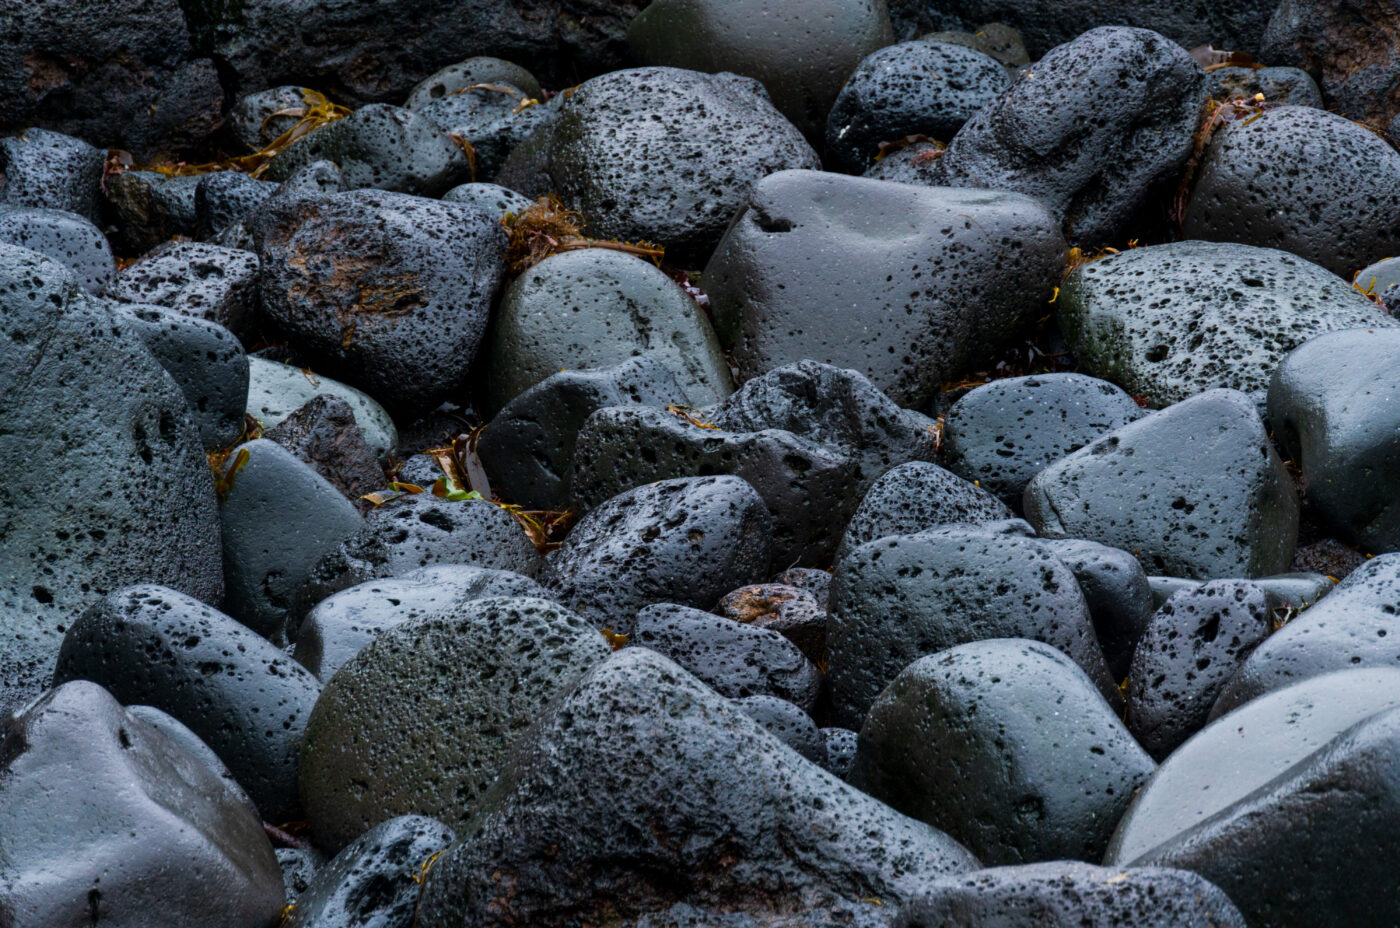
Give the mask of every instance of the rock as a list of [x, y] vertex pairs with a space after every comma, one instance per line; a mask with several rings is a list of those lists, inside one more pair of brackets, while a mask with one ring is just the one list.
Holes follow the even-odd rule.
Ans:
[[237, 171], [217, 171], [204, 176], [195, 188], [195, 206], [197, 230], [201, 238], [211, 239], [236, 226], [278, 189], [278, 184], [254, 179]]
[[528, 70], [509, 61], [487, 56], [477, 56], [443, 68], [423, 80], [410, 91], [403, 104], [405, 108], [417, 110], [434, 100], [441, 99], [475, 85], [486, 84], [507, 84], [519, 89], [531, 98], [541, 96], [540, 84]]
[[1290, 353], [1278, 367], [1269, 386], [1269, 415], [1281, 448], [1301, 470], [1301, 486], [1309, 505], [1340, 537], [1375, 553], [1400, 550], [1400, 510], [1393, 504], [1400, 486], [1400, 455], [1396, 454], [1395, 431], [1400, 422], [1400, 409], [1392, 400], [1400, 381], [1390, 367], [1400, 355], [1400, 331], [1378, 326], [1329, 333], [1308, 341]]
[[1299, 507], [1290, 477], [1273, 448], [1249, 398], [1233, 390], [1210, 390], [1116, 430], [1044, 469], [1026, 488], [1024, 501], [1027, 518], [1042, 536], [1083, 538], [1129, 551], [1151, 572], [1199, 579], [1260, 577], [1287, 570], [1296, 540]]
[[367, 446], [381, 462], [387, 461], [398, 446], [398, 433], [391, 418], [380, 405], [363, 392], [347, 385], [307, 370], [255, 356], [249, 356], [249, 385], [247, 413], [257, 419], [267, 429], [272, 429], [318, 395], [330, 395], [342, 399], [350, 405]]
[[7, 824], [0, 836], [5, 891], [0, 896], [0, 919], [14, 926], [94, 924], [236, 928], [275, 924], [283, 905], [283, 883], [274, 853], [245, 797], [206, 766], [206, 762], [90, 682], [73, 682], [48, 692], [0, 724], [0, 815]]
[[802, 567], [786, 569], [775, 577], [772, 582], [796, 588], [812, 595], [821, 609], [825, 609], [829, 599], [831, 575], [828, 571]]
[[286, 890], [286, 901], [288, 906], [294, 905], [299, 897], [311, 886], [317, 871], [325, 864], [324, 856], [309, 846], [304, 848], [277, 848], [275, 852], [281, 869]]
[[1010, 518], [1014, 515], [1007, 506], [987, 492], [935, 464], [924, 462], [911, 462], [891, 469], [871, 486], [847, 524], [838, 553], [839, 560], [866, 542], [893, 535], [907, 535], [942, 525], [958, 523], [980, 524]]
[[[1175, 181], [1190, 155], [1204, 97], [1204, 74], [1184, 49], [1154, 31], [1104, 25], [1046, 53], [1032, 70], [964, 125], [932, 168], [939, 184], [1013, 191], [1035, 197], [1062, 223], [1067, 239], [1087, 248], [1125, 240], [1140, 232], [1146, 203]], [[1101, 102], [1110, 95], [1115, 104], [1105, 112]]]
[[[1295, 613], [1312, 605], [1335, 586], [1335, 581], [1328, 577], [1315, 573], [1288, 573], [1268, 577], [1256, 578], [1253, 582], [1262, 589], [1277, 603], [1282, 603], [1284, 608], [1291, 607]], [[1163, 576], [1152, 576], [1148, 579], [1156, 609], [1160, 608], [1173, 596], [1182, 591], [1200, 590], [1206, 581]]]
[[847, 554], [836, 566], [828, 631], [827, 672], [835, 723], [857, 729], [880, 693], [907, 666], [918, 658], [965, 643], [991, 638], [1031, 638], [1054, 646], [1080, 664], [1106, 698], [1117, 699], [1083, 596], [1069, 568], [1029, 539], [995, 534], [965, 525], [870, 541]]
[[1012, 83], [1004, 67], [988, 55], [961, 45], [914, 40], [881, 48], [862, 60], [841, 89], [824, 124], [827, 150], [836, 157], [842, 166], [856, 173], [870, 168], [883, 144], [909, 136], [921, 135], [946, 142], [983, 106], [990, 103]]
[[482, 819], [430, 870], [419, 905], [419, 925], [430, 928], [452, 925], [560, 924], [577, 922], [664, 920], [668, 910], [692, 912], [690, 924], [716, 924], [744, 915], [762, 925], [802, 917], [815, 925], [828, 913], [849, 913], [848, 923], [875, 926], [889, 917], [861, 898], [876, 898], [888, 907], [910, 897], [935, 876], [963, 872], [976, 866], [971, 855], [942, 833], [899, 815], [786, 749], [741, 711], [653, 651], [628, 647], [594, 669], [537, 722], [481, 806]]
[[316, 604], [299, 625], [293, 657], [324, 683], [328, 681], [337, 670], [387, 629], [416, 618], [451, 612], [471, 601], [495, 597], [518, 597], [549, 598], [549, 594], [532, 579], [508, 571], [454, 564], [424, 567], [401, 575], [367, 581], [334, 594]]
[[385, 821], [350, 843], [318, 872], [284, 922], [285, 928], [411, 928], [422, 878], [433, 859], [456, 839], [455, 831], [430, 817], [407, 815]]
[[826, 759], [826, 746], [820, 732], [809, 715], [789, 701], [770, 695], [753, 695], [734, 700], [734, 705], [774, 738], [810, 762], [824, 767]]
[[358, 503], [362, 497], [382, 487], [386, 479], [355, 420], [353, 408], [343, 398], [330, 394], [318, 394], [276, 426], [264, 432], [264, 437], [279, 444], [307, 463], [351, 501]]
[[232, 332], [220, 325], [158, 306], [111, 302], [110, 308], [137, 336], [152, 355], [175, 381], [185, 398], [188, 412], [205, 449], [224, 448], [236, 442], [244, 429], [244, 416], [249, 380], [249, 363], [242, 347]]
[[318, 845], [338, 850], [371, 827], [401, 814], [431, 815], [456, 828], [480, 813], [483, 794], [506, 762], [509, 751], [544, 708], [610, 652], [606, 640], [584, 620], [552, 602], [522, 597], [475, 600], [448, 611], [413, 619], [385, 630], [330, 678], [308, 724], [300, 765], [302, 798]]
[[1140, 744], [1159, 761], [1206, 724], [1213, 704], [1233, 674], [1271, 630], [1272, 600], [1260, 587], [1246, 581], [1217, 579], [1196, 590], [1179, 592], [1158, 610], [1138, 642], [1127, 679], [1127, 725]]
[[948, 30], [927, 33], [918, 37], [923, 41], [968, 47], [987, 55], [998, 61], [1013, 77], [1031, 61], [1025, 47], [1021, 33], [1016, 29], [1001, 23], [986, 23], [975, 28], [975, 31]]
[[1393, 316], [1400, 310], [1400, 258], [1385, 258], [1359, 271], [1354, 278], [1354, 285], [1359, 286], [1365, 293], [1379, 297], [1386, 312]]
[[1358, 669], [1318, 677], [1269, 694], [1213, 723], [1175, 752], [1148, 781], [1120, 823], [1106, 857], [1106, 866], [1170, 866], [1191, 869], [1225, 890], [1251, 925], [1385, 925], [1400, 917], [1385, 859], [1397, 827], [1396, 754], [1400, 747], [1400, 714], [1395, 711], [1400, 673], [1392, 669]]
[[116, 267], [110, 246], [99, 228], [83, 216], [58, 209], [0, 206], [0, 243], [30, 250], [51, 258], [68, 268], [88, 292], [100, 293], [116, 274]]
[[1075, 861], [1056, 861], [1018, 866], [998, 867], [934, 881], [921, 898], [906, 906], [894, 923], [897, 928], [933, 928], [953, 924], [968, 928], [1186, 928], [1246, 928], [1246, 922], [1222, 890], [1191, 871], [1159, 867], [1105, 868]]
[[563, 370], [545, 378], [504, 405], [479, 436], [477, 451], [494, 487], [503, 497], [533, 510], [563, 511], [572, 500], [573, 462], [578, 433], [591, 414], [603, 408], [630, 405], [663, 406], [686, 399], [668, 365], [653, 354], [644, 354], [607, 367], [582, 370]]
[[[896, 404], [922, 407], [940, 385], [999, 342], [1038, 309], [1063, 270], [1064, 244], [1053, 220], [1040, 204], [1016, 194], [929, 189], [825, 173], [785, 171], [757, 182], [704, 272], [704, 279], [722, 342], [731, 346], [741, 382], [792, 362], [809, 359], [859, 371]], [[1009, 240], [1021, 243], [1012, 255], [1002, 245]]]
[[496, 221], [478, 209], [399, 194], [362, 190], [326, 196], [269, 200], [255, 220], [265, 315], [289, 335], [297, 349], [392, 407], [418, 412], [429, 410], [463, 384], [485, 330], [489, 308], [503, 277], [506, 234]]
[[770, 696], [790, 702], [808, 715], [814, 710], [821, 683], [821, 674], [797, 646], [775, 630], [716, 616], [688, 607], [669, 604], [647, 606], [637, 614], [635, 630], [627, 643], [647, 647], [666, 656], [723, 696], [738, 700], [751, 696]]
[[[824, 593], [820, 601], [810, 590], [779, 583], [745, 586], [726, 594], [714, 609], [718, 614], [735, 622], [778, 633], [791, 642], [814, 664], [825, 661], [827, 616]], [[829, 578], [825, 571], [813, 571]]]
[[1005, 499], [1018, 502], [1026, 486], [1039, 471], [1104, 434], [1135, 420], [1143, 414], [1131, 397], [1111, 383], [1077, 373], [1052, 373], [996, 380], [970, 390], [953, 404], [945, 419], [943, 433], [945, 459], [950, 471]]
[[224, 488], [219, 508], [223, 532], [223, 560], [228, 589], [224, 607], [230, 615], [259, 634], [275, 641], [283, 641], [288, 621], [296, 619], [299, 596], [317, 564], [364, 524], [355, 507], [308, 465], [274, 442], [259, 438], [231, 449], [221, 478]]
[[487, 212], [497, 219], [503, 219], [509, 214], [520, 215], [534, 203], [532, 199], [500, 185], [488, 183], [468, 183], [454, 187], [445, 193], [441, 198], [444, 202], [461, 203], [474, 206]]
[[944, 830], [988, 864], [1009, 864], [1061, 859], [1096, 860], [1102, 855], [1117, 820], [1154, 766], [1080, 667], [1054, 648], [1019, 638], [972, 641], [919, 659], [902, 670], [871, 707], [862, 729], [851, 782], [898, 810]]
[[491, 83], [471, 86], [421, 105], [416, 110], [448, 136], [466, 141], [472, 149], [470, 178], [492, 180], [511, 149], [531, 135], [548, 117], [543, 109], [523, 91], [507, 83]]
[[305, 111], [309, 102], [302, 86], [284, 85], [269, 88], [242, 96], [229, 112], [225, 125], [229, 134], [251, 152], [260, 151], [293, 127], [300, 120], [291, 111]]
[[178, 236], [195, 236], [198, 230], [195, 195], [202, 178], [198, 176], [172, 176], [153, 171], [127, 171], [107, 178], [102, 187], [109, 212], [114, 216], [117, 227], [114, 242], [123, 253], [138, 255], [146, 253]]
[[83, 613], [66, 632], [54, 676], [55, 686], [74, 680], [90, 680], [104, 687], [123, 704], [150, 704], [172, 715], [202, 739], [228, 767], [268, 821], [284, 821], [297, 811], [297, 756], [303, 730], [321, 689], [317, 681], [274, 646], [235, 620], [177, 591], [154, 585], [140, 585], [112, 593]]
[[148, 723], [203, 762], [207, 768], [215, 773], [231, 792], [236, 794], [244, 806], [251, 814], [260, 818], [257, 807], [247, 795], [227, 766], [211, 748], [197, 735], [177, 719], [160, 709], [147, 705], [129, 705], [126, 710], [130, 715]]
[[842, 728], [828, 727], [819, 730], [826, 750], [825, 758], [822, 762], [822, 766], [840, 779], [845, 779], [852, 768], [857, 748], [858, 733]]
[[211, 473], [179, 388], [130, 330], [102, 302], [84, 295], [75, 277], [57, 262], [27, 250], [0, 245], [0, 313], [5, 333], [0, 348], [0, 465], [11, 477], [0, 486], [0, 712], [39, 693], [46, 686], [64, 627], [88, 605], [109, 591], [140, 582], [164, 583], [208, 602], [219, 602], [224, 587], [219, 554], [220, 531]]
[[[627, 37], [634, 55], [642, 64], [684, 68], [702, 72], [732, 72], [761, 82], [776, 108], [812, 141], [819, 140], [829, 112], [844, 82], [864, 57], [889, 44], [893, 37], [883, 4], [872, 0], [827, 0], [820, 5], [796, 8], [771, 0], [744, 0], [740, 3], [711, 0], [653, 0], [630, 24]], [[761, 29], [752, 28], [755, 21], [764, 24]]]
[[945, 149], [942, 143], [916, 138], [908, 144], [887, 150], [886, 156], [863, 173], [865, 178], [915, 185], [935, 187], [939, 185], [934, 165]]
[[772, 531], [772, 522], [756, 490], [737, 477], [721, 476], [669, 480], [623, 492], [584, 516], [559, 548], [547, 557], [542, 580], [564, 603], [593, 622], [630, 635], [637, 610], [654, 603], [671, 602], [707, 610], [727, 592], [760, 579], [768, 573]]
[[76, 213], [93, 222], [99, 219], [99, 195], [106, 155], [104, 151], [74, 137], [38, 128], [29, 128], [17, 135], [0, 139], [0, 204], [61, 210]]
[[1343, 117], [1309, 106], [1284, 106], [1264, 110], [1257, 118], [1225, 125], [1214, 135], [1197, 172], [1182, 223], [1185, 237], [1283, 249], [1344, 276], [1394, 253], [1400, 240], [1400, 193], [1392, 192], [1400, 181], [1400, 155], [1382, 138]]
[[1038, 546], [1063, 562], [1073, 572], [1083, 594], [1113, 680], [1126, 679], [1136, 645], [1152, 617], [1156, 606], [1149, 580], [1137, 559], [1127, 551], [1080, 539], [1036, 539]]
[[1304, 106], [1321, 109], [1324, 105], [1321, 93], [1315, 81], [1306, 71], [1291, 67], [1222, 67], [1208, 73], [1208, 92], [1210, 97], [1221, 102], [1230, 102], [1237, 99], [1253, 101], [1261, 92], [1267, 102], [1277, 105]]
[[665, 245], [670, 263], [692, 267], [702, 265], [754, 185], [761, 177], [786, 168], [819, 169], [819, 159], [797, 130], [776, 111], [758, 82], [728, 74], [711, 75], [673, 68], [640, 68], [610, 73], [585, 82], [565, 101], [550, 140], [548, 170], [558, 195], [587, 218], [590, 236], [631, 241], [642, 239]]
[[192, 317], [210, 320], [244, 338], [251, 336], [259, 307], [258, 258], [246, 251], [212, 244], [191, 242], [170, 242], [138, 260], [119, 275], [107, 292], [113, 299], [163, 306]]
[[431, 119], [407, 109], [373, 103], [304, 136], [271, 159], [265, 175], [269, 181], [285, 181], [298, 169], [321, 160], [331, 161], [341, 169], [348, 190], [367, 188], [432, 197], [469, 178], [471, 167], [465, 155]]

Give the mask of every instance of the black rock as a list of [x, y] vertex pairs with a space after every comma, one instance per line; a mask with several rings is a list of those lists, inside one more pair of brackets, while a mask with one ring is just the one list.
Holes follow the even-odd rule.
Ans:
[[772, 584], [786, 585], [810, 594], [821, 609], [825, 609], [829, 599], [831, 574], [824, 570], [797, 567], [787, 569], [773, 578]]
[[445, 67], [424, 79], [409, 92], [403, 103], [403, 107], [416, 110], [428, 103], [457, 93], [475, 85], [488, 84], [507, 84], [519, 89], [532, 98], [541, 96], [541, 85], [528, 70], [509, 61], [487, 56], [477, 56]]
[[279, 188], [277, 184], [258, 180], [237, 171], [218, 171], [204, 176], [197, 185], [195, 191], [195, 208], [198, 233], [201, 238], [212, 239], [239, 223]]
[[264, 437], [279, 444], [307, 463], [351, 501], [359, 503], [363, 496], [384, 486], [385, 477], [356, 422], [354, 410], [346, 400], [332, 394], [318, 394], [280, 423], [264, 432]]
[[543, 107], [537, 106], [525, 92], [507, 83], [494, 82], [489, 84], [471, 85], [449, 95], [418, 105], [416, 111], [438, 127], [440, 131], [456, 139], [464, 140], [471, 148], [471, 180], [492, 180], [512, 148], [527, 138], [548, 118]]
[[824, 768], [842, 780], [847, 777], [853, 766], [858, 743], [858, 733], [849, 729], [830, 727], [819, 729], [826, 750], [825, 757], [821, 763]]
[[975, 31], [947, 30], [926, 33], [918, 37], [923, 41], [937, 43], [958, 45], [974, 49], [993, 58], [1003, 65], [1013, 77], [1031, 61], [1027, 51], [1020, 31], [1003, 23], [993, 22], [976, 26]]
[[1008, 507], [986, 491], [935, 464], [924, 462], [911, 462], [891, 469], [871, 486], [847, 524], [838, 552], [838, 559], [845, 556], [864, 543], [888, 536], [912, 534], [941, 525], [960, 523], [980, 524], [1011, 518], [1014, 514]]
[[209, 320], [245, 338], [250, 336], [255, 324], [259, 301], [258, 258], [245, 250], [204, 243], [172, 242], [159, 247], [124, 270], [107, 290], [108, 295], [117, 300], [163, 306], [188, 316]]
[[791, 702], [773, 695], [753, 695], [733, 700], [735, 707], [751, 718], [767, 733], [805, 759], [824, 768], [827, 755], [825, 742], [820, 731], [810, 716]]
[[503, 219], [509, 214], [519, 215], [534, 204], [532, 199], [500, 185], [491, 183], [466, 183], [452, 188], [440, 197], [444, 202], [459, 203], [475, 206], [489, 213], [498, 220]]
[[494, 182], [533, 200], [554, 192], [555, 185], [549, 173], [549, 150], [563, 105], [567, 102], [565, 94], [559, 93], [543, 104], [540, 122], [533, 133], [514, 147], [497, 173]]
[[172, 176], [153, 171], [127, 171], [106, 178], [101, 186], [106, 198], [107, 210], [115, 221], [116, 229], [113, 242], [126, 254], [143, 254], [179, 236], [194, 237], [198, 231], [195, 195], [202, 178], [198, 176]]
[[1264, 94], [1264, 102], [1276, 105], [1306, 106], [1320, 109], [1324, 106], [1321, 92], [1311, 75], [1301, 69], [1292, 67], [1266, 67], [1262, 68], [1231, 66], [1218, 68], [1208, 72], [1208, 93], [1211, 98], [1226, 103], [1241, 99], [1253, 104], [1258, 94]]
[[[744, 586], [725, 595], [715, 607], [714, 612], [734, 621], [777, 632], [797, 646], [811, 662], [818, 664], [825, 662], [827, 613], [826, 608], [826, 591], [822, 590], [820, 596], [810, 590], [777, 582]], [[783, 575], [801, 571], [809, 571], [830, 580], [830, 574], [823, 570], [794, 568]]]
[[268, 429], [274, 428], [319, 395], [331, 395], [343, 400], [351, 406], [356, 422], [368, 447], [381, 463], [387, 463], [398, 447], [398, 434], [392, 419], [382, 407], [362, 391], [309, 370], [267, 359], [256, 354], [249, 355], [249, 389], [247, 412]]
[[302, 894], [311, 886], [317, 871], [325, 864], [325, 857], [309, 846], [300, 848], [285, 847], [276, 849], [277, 860], [281, 869], [286, 890], [286, 905], [293, 905]]
[[292, 113], [306, 110], [308, 102], [304, 87], [284, 85], [262, 90], [242, 96], [229, 112], [224, 124], [228, 134], [250, 151], [259, 151], [296, 125], [300, 118]]
[[0, 243], [31, 250], [53, 259], [68, 268], [88, 292], [101, 293], [116, 274], [116, 267], [111, 248], [101, 230], [89, 220], [78, 214], [56, 209], [6, 206], [0, 205]]
[[95, 222], [99, 219], [98, 204], [106, 153], [77, 138], [38, 128], [29, 128], [17, 135], [0, 139], [0, 204], [63, 210], [75, 213]]
[[1037, 539], [1035, 543], [1067, 565], [1074, 574], [1087, 603], [1094, 626], [1114, 680], [1126, 679], [1137, 642], [1150, 621], [1157, 606], [1149, 580], [1137, 559], [1127, 551], [1080, 539]]

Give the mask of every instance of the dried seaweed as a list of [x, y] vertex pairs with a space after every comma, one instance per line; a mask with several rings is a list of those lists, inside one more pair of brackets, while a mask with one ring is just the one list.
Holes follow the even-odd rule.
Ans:
[[510, 274], [518, 275], [552, 255], [567, 251], [600, 248], [622, 252], [648, 260], [660, 267], [664, 254], [663, 246], [647, 242], [629, 243], [588, 238], [583, 234], [584, 222], [582, 214], [568, 208], [555, 196], [551, 194], [540, 198], [519, 214], [509, 213], [501, 220], [508, 234], [507, 265]]

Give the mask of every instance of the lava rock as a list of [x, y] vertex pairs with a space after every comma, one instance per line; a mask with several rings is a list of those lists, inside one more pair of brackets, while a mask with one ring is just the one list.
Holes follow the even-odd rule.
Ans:
[[1032, 480], [1024, 494], [1026, 516], [1041, 536], [1082, 538], [1130, 551], [1150, 572], [1192, 578], [1253, 578], [1286, 571], [1296, 542], [1299, 509], [1291, 478], [1267, 437], [1252, 400], [1235, 390], [1210, 390], [1122, 427], [1051, 465]]
[[195, 208], [198, 233], [201, 238], [211, 239], [236, 226], [277, 190], [279, 185], [255, 179], [238, 171], [217, 171], [204, 176], [195, 188]]
[[500, 185], [489, 183], [468, 183], [454, 187], [443, 195], [441, 199], [445, 202], [466, 204], [480, 208], [499, 220], [503, 219], [510, 213], [518, 216], [533, 205], [532, 199]]
[[114, 242], [123, 253], [138, 255], [144, 254], [178, 236], [192, 237], [199, 232], [195, 199], [197, 187], [202, 180], [200, 176], [168, 175], [153, 171], [127, 171], [107, 178], [102, 186], [109, 212], [115, 220], [116, 228]]
[[381, 406], [362, 391], [305, 369], [254, 356], [249, 356], [249, 391], [246, 411], [268, 429], [274, 428], [318, 395], [331, 395], [343, 400], [351, 406], [356, 422], [369, 448], [381, 462], [387, 461], [398, 446], [398, 435], [393, 421]]
[[243, 95], [231, 109], [225, 122], [227, 132], [250, 152], [260, 151], [297, 124], [300, 118], [292, 113], [305, 110], [309, 103], [304, 87], [282, 85]]
[[359, 502], [363, 496], [382, 487], [385, 479], [374, 454], [369, 448], [356, 422], [353, 408], [343, 398], [330, 394], [318, 394], [276, 426], [265, 431], [263, 437], [279, 444], [307, 463], [352, 502]]
[[1208, 73], [1209, 94], [1212, 99], [1225, 103], [1240, 99], [1252, 102], [1258, 94], [1263, 94], [1266, 102], [1277, 105], [1304, 106], [1321, 109], [1324, 105], [1321, 92], [1311, 75], [1301, 69], [1290, 67], [1222, 67]]
[[89, 292], [100, 293], [115, 276], [116, 267], [110, 246], [99, 228], [83, 216], [58, 209], [0, 206], [0, 243], [34, 251], [51, 258], [66, 266]]
[[839, 560], [864, 543], [888, 536], [912, 534], [941, 525], [959, 523], [979, 524], [1011, 518], [1014, 514], [1008, 507], [986, 491], [935, 464], [924, 462], [911, 462], [891, 469], [871, 486], [847, 524], [838, 553]]
[[279, 847], [275, 851], [286, 889], [286, 901], [288, 906], [294, 905], [299, 897], [311, 886], [317, 872], [325, 863], [325, 857], [313, 848], [308, 846], [299, 848]]
[[1036, 544], [1063, 562], [1073, 572], [1083, 594], [1113, 679], [1120, 680], [1127, 678], [1134, 650], [1153, 615], [1156, 605], [1149, 580], [1137, 558], [1127, 551], [1080, 539], [1037, 539]]
[[825, 766], [826, 746], [819, 730], [809, 715], [789, 701], [770, 695], [753, 695], [733, 700], [735, 707], [746, 714], [775, 739], [812, 763]]
[[1393, 316], [1400, 311], [1400, 258], [1385, 258], [1359, 271], [1354, 278], [1354, 285], [1360, 287], [1366, 294], [1379, 297], [1387, 313]]
[[[726, 594], [715, 608], [716, 613], [732, 621], [778, 633], [791, 642], [814, 664], [825, 661], [827, 616], [824, 592], [820, 601], [811, 591], [782, 583], [770, 583], [745, 586]], [[825, 571], [812, 571], [829, 578]]]
[[118, 300], [164, 306], [186, 315], [214, 322], [245, 338], [251, 334], [259, 304], [258, 258], [246, 251], [212, 244], [191, 242], [171, 242], [159, 247], [124, 270], [107, 290], [109, 296]]
[[403, 103], [404, 108], [418, 110], [430, 102], [450, 96], [475, 85], [488, 84], [507, 84], [519, 89], [532, 98], [541, 96], [541, 85], [528, 70], [509, 61], [487, 56], [479, 56], [442, 68], [423, 80], [410, 91]]
[[78, 138], [38, 128], [29, 128], [17, 135], [0, 139], [0, 203], [11, 206], [46, 208], [73, 212], [95, 223], [99, 218], [99, 195], [107, 153]]
[[489, 180], [493, 178], [511, 150], [531, 135], [548, 117], [542, 108], [533, 104], [528, 94], [505, 82], [470, 86], [454, 93], [421, 105], [417, 111], [453, 139], [461, 139], [470, 145], [473, 153], [471, 179]]
[[1004, 66], [1013, 77], [1031, 61], [1024, 44], [1020, 31], [1003, 23], [992, 22], [977, 26], [975, 31], [949, 30], [930, 32], [919, 36], [920, 40], [928, 42], [957, 45], [973, 49], [991, 57]]

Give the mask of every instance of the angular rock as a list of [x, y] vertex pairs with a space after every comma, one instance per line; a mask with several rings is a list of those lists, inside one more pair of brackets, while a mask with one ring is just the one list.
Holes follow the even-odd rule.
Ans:
[[347, 385], [304, 369], [252, 355], [248, 357], [249, 371], [249, 391], [246, 411], [268, 429], [272, 429], [319, 395], [331, 395], [348, 403], [368, 447], [381, 462], [387, 461], [398, 446], [398, 434], [393, 421], [385, 410], [365, 393]]
[[212, 244], [191, 242], [171, 242], [154, 250], [124, 270], [107, 290], [109, 296], [118, 300], [164, 306], [186, 315], [214, 322], [245, 338], [251, 335], [259, 304], [258, 258], [246, 251]]
[[1014, 514], [1008, 507], [986, 491], [933, 463], [912, 462], [890, 469], [871, 486], [847, 524], [838, 552], [838, 560], [864, 543], [888, 536], [912, 534], [941, 525], [960, 523], [980, 524], [1011, 518]]
[[198, 230], [195, 196], [201, 176], [172, 176], [153, 171], [127, 171], [107, 178], [102, 187], [106, 200], [107, 212], [114, 215], [117, 228], [113, 241], [123, 253], [138, 255], [146, 253], [178, 236], [195, 236]]
[[1080, 539], [1037, 539], [1035, 543], [1071, 568], [1083, 594], [1113, 679], [1126, 679], [1136, 645], [1152, 617], [1156, 607], [1150, 582], [1138, 560], [1127, 551]]
[[51, 258], [68, 268], [88, 292], [101, 293], [116, 274], [116, 267], [111, 248], [101, 230], [89, 220], [78, 214], [56, 209], [9, 206], [0, 206], [0, 243], [34, 251]]
[[477, 56], [443, 68], [423, 80], [410, 91], [402, 105], [415, 111], [433, 100], [441, 99], [474, 85], [487, 84], [508, 84], [521, 90], [529, 97], [541, 97], [540, 84], [529, 71], [509, 61], [487, 56]]
[[17, 135], [0, 139], [0, 204], [55, 209], [76, 213], [93, 222], [98, 221], [99, 196], [106, 153], [78, 138], [38, 128], [29, 128]]
[[384, 486], [385, 476], [356, 423], [353, 408], [342, 398], [329, 394], [318, 394], [278, 425], [265, 431], [263, 436], [279, 444], [307, 463], [351, 501], [358, 503], [364, 495]]
[[470, 145], [473, 153], [471, 178], [486, 181], [493, 179], [511, 149], [531, 135], [548, 117], [543, 109], [525, 92], [507, 83], [494, 83], [472, 86], [420, 105], [416, 111], [449, 136], [463, 140]]

